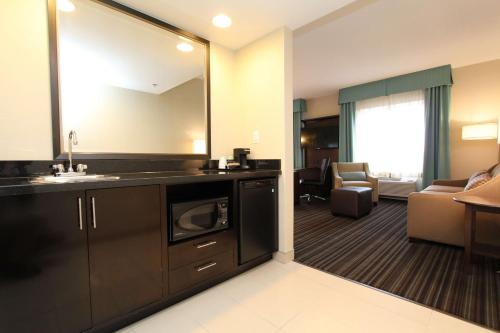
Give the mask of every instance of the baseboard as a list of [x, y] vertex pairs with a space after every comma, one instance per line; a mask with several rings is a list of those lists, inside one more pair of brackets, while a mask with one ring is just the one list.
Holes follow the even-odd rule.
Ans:
[[290, 250], [292, 251], [284, 252], [278, 251], [273, 254], [273, 258], [277, 261], [285, 264], [294, 260], [294, 250]]

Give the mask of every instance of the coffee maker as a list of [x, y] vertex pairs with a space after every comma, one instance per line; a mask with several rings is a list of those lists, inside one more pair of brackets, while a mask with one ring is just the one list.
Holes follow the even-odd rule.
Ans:
[[247, 155], [251, 154], [250, 153], [250, 149], [248, 148], [234, 148], [233, 153], [234, 160], [239, 163], [241, 169], [249, 169], [249, 166], [247, 162]]

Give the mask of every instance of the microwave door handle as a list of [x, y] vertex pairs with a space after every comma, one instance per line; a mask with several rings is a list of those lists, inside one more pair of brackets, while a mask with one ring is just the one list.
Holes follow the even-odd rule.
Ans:
[[222, 212], [221, 204], [217, 203], [216, 202], [217, 216], [218, 218], [222, 218], [223, 215]]

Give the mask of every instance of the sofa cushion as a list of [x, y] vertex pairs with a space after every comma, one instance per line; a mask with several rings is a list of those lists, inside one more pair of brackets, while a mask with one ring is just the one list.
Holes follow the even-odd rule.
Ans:
[[464, 190], [465, 191], [467, 191], [473, 189], [482, 185], [486, 183], [492, 179], [492, 176], [486, 171], [482, 171], [484, 172], [478, 172], [472, 175], [469, 180]]
[[500, 176], [500, 163], [496, 165], [489, 170], [488, 171], [492, 178], [497, 177], [495, 176]]
[[341, 162], [338, 162], [337, 165], [338, 171], [341, 172], [363, 172], [364, 170], [364, 163]]
[[[419, 192], [416, 193], [423, 193], [433, 195], [439, 195], [446, 196], [450, 194], [450, 192], [440, 192], [425, 190], [425, 189]], [[458, 192], [453, 192], [456, 193]]]
[[368, 187], [372, 188], [372, 184], [370, 182], [366, 181], [343, 181], [342, 183], [343, 187]]
[[469, 181], [473, 179], [486, 173], [490, 173], [489, 172], [485, 170], [482, 170], [478, 171], [474, 173], [469, 177]]
[[461, 187], [450, 186], [438, 185], [431, 185], [429, 186], [422, 191], [425, 192], [433, 192], [450, 193], [454, 193], [463, 192], [465, 188]]
[[366, 181], [367, 177], [366, 178], [366, 173], [362, 171], [357, 171], [359, 172], [352, 171], [354, 172], [340, 172], [339, 174], [341, 178], [345, 181]]

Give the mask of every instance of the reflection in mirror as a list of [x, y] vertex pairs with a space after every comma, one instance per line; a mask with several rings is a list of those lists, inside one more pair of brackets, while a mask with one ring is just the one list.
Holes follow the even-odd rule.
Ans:
[[71, 0], [75, 7], [73, 11], [58, 10], [58, 45], [60, 108], [60, 135], [63, 153], [68, 151], [68, 135], [72, 130], [78, 134], [79, 142], [74, 148], [74, 153], [164, 154], [207, 154], [207, 92], [206, 45], [179, 35], [96, 2], [87, 0]]

